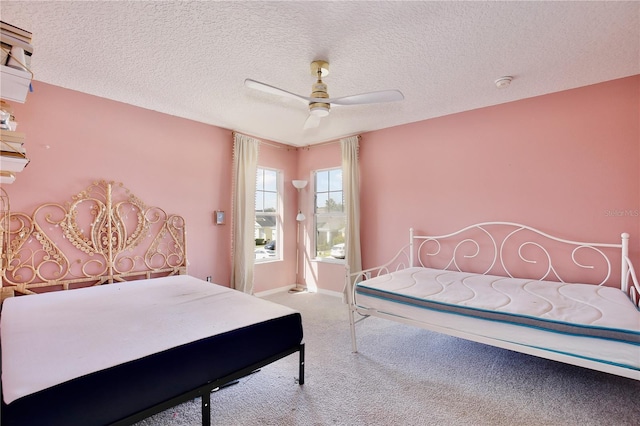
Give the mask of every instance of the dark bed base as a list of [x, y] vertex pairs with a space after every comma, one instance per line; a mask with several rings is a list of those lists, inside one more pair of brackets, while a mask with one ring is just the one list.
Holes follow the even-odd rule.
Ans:
[[[211, 426], [210, 395], [214, 390], [250, 374], [256, 370], [292, 354], [299, 351], [299, 370], [298, 385], [304, 385], [305, 343], [301, 343], [299, 345], [272, 356], [264, 360], [242, 369], [192, 390], [153, 406], [113, 423], [112, 426], [127, 426], [135, 423], [180, 404], [196, 398], [201, 398], [202, 426]], [[1, 411], [0, 413], [0, 424], [2, 424]]]
[[201, 398], [202, 422], [202, 426], [211, 426], [210, 395], [214, 390], [234, 381], [250, 374], [254, 371], [265, 366], [294, 353], [299, 351], [299, 372], [298, 385], [304, 385], [305, 344], [301, 344], [253, 365], [247, 367], [171, 399], [170, 399], [112, 424], [114, 426], [126, 426], [137, 422], [187, 401], [197, 398]]
[[304, 384], [304, 360], [305, 356], [300, 313], [295, 313], [181, 346], [72, 380], [19, 399], [8, 405], [1, 403], [0, 422], [2, 426], [51, 425], [79, 426], [108, 425], [129, 425], [179, 404], [198, 397], [202, 398], [202, 425], [210, 425], [210, 392], [215, 389], [295, 352], [299, 352], [299, 385]]

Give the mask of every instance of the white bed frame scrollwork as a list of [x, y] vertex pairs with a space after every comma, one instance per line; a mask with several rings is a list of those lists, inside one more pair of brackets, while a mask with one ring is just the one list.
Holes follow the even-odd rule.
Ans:
[[[469, 226], [453, 233], [439, 236], [419, 236], [414, 234], [414, 230], [410, 228], [410, 264], [415, 266], [416, 255], [419, 266], [426, 267], [425, 258], [440, 255], [440, 241], [457, 236], [474, 229], [478, 230], [488, 238], [492, 252], [492, 257], [487, 269], [478, 273], [485, 275], [491, 272], [496, 266], [505, 274], [512, 278], [520, 276], [512, 272], [505, 258], [506, 247], [516, 234], [527, 231], [533, 234], [542, 237], [548, 241], [553, 241], [570, 246], [570, 261], [578, 268], [586, 270], [595, 270], [596, 266], [592, 264], [585, 264], [577, 258], [579, 252], [588, 250], [595, 254], [601, 261], [603, 266], [601, 280], [592, 284], [599, 285], [612, 284], [610, 280], [612, 276], [612, 264], [611, 255], [606, 254], [603, 249], [620, 249], [620, 280], [619, 287], [638, 305], [640, 288], [629, 255], [629, 233], [621, 233], [621, 244], [601, 243], [592, 243], [573, 241], [556, 237], [529, 226], [508, 222], [487, 222]], [[518, 257], [522, 262], [532, 264], [540, 264], [540, 260], [532, 259], [523, 254], [527, 247], [533, 247], [541, 254], [546, 264], [542, 274], [536, 277], [525, 277], [540, 280], [555, 280], [565, 283], [561, 269], [556, 266], [549, 250], [541, 242], [530, 240], [525, 240], [516, 243]], [[465, 258], [475, 258], [480, 253], [481, 247], [478, 241], [472, 238], [465, 238], [456, 244], [449, 262], [442, 269], [463, 271], [458, 264], [457, 255], [465, 244], [472, 244], [472, 251], [461, 255]], [[493, 226], [511, 228], [503, 237], [499, 238], [488, 228]], [[435, 243], [435, 251], [429, 251], [428, 243]], [[419, 243], [415, 253], [413, 245]], [[630, 280], [635, 284], [630, 286]]]
[[[556, 237], [529, 226], [511, 222], [485, 222], [468, 226], [452, 233], [434, 236], [418, 235], [411, 228], [409, 243], [400, 249], [391, 260], [382, 265], [359, 271], [350, 271], [347, 266], [345, 279], [353, 352], [357, 352], [355, 324], [371, 316], [383, 318], [499, 347], [624, 376], [640, 380], [638, 372], [620, 367], [548, 352], [534, 348], [481, 336], [461, 330], [455, 330], [436, 324], [426, 324], [411, 318], [401, 317], [359, 305], [356, 298], [356, 284], [362, 281], [410, 267], [425, 267], [438, 269], [548, 281], [575, 282], [600, 286], [606, 285], [620, 288], [636, 306], [640, 307], [640, 284], [629, 256], [629, 233], [621, 234], [621, 243], [593, 243], [574, 241]], [[615, 263], [619, 265], [619, 274], [614, 268]]]
[[129, 280], [187, 273], [186, 233], [185, 222], [181, 216], [168, 214], [158, 207], [148, 207], [120, 183], [101, 180], [94, 183], [73, 197], [66, 205], [48, 203], [38, 206], [31, 215], [9, 211], [7, 196], [6, 207], [0, 213], [1, 298], [57, 290], [64, 290]]

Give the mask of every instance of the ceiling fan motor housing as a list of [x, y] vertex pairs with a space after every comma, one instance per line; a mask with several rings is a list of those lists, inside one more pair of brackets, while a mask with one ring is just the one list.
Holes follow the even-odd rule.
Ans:
[[[329, 114], [330, 107], [330, 103], [320, 102], [310, 102], [309, 105], [310, 113], [317, 116], [323, 117]], [[327, 92], [327, 86], [322, 81], [318, 80], [312, 87], [312, 92], [310, 97], [316, 99], [325, 99], [329, 98], [329, 94]]]

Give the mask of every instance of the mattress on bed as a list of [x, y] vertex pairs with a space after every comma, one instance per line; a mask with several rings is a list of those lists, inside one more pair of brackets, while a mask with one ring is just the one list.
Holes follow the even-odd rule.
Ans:
[[2, 424], [26, 424], [41, 415], [38, 424], [107, 424], [259, 362], [302, 343], [301, 316], [296, 310], [188, 276], [168, 277], [6, 299], [0, 319], [0, 335], [2, 346]]
[[548, 281], [540, 281], [416, 267], [412, 267], [364, 281], [358, 285], [357, 292], [413, 305], [493, 320], [510, 322], [559, 332], [640, 343], [640, 312], [623, 292], [615, 288], [585, 284], [571, 284]]
[[518, 279], [417, 267], [412, 267], [361, 282], [356, 287], [356, 304], [362, 307], [375, 309], [385, 313], [424, 322], [445, 329], [467, 333], [628, 367], [640, 370], [640, 312], [621, 290], [614, 288], [584, 284], [572, 284]]

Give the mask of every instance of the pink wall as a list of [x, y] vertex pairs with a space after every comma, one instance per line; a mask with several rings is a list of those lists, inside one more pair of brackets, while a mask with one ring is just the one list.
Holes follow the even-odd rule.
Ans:
[[[609, 82], [364, 134], [361, 144], [362, 243], [364, 265], [372, 266], [389, 258], [408, 238], [408, 227], [431, 233], [446, 233], [475, 222], [500, 220], [524, 223], [569, 239], [617, 242], [622, 231], [632, 234], [631, 247], [635, 264], [640, 265], [640, 162], [640, 75]], [[383, 247], [378, 241], [388, 241]]]
[[[30, 213], [39, 205], [46, 202], [64, 202], [96, 180], [103, 179], [121, 182], [148, 205], [158, 206], [170, 213], [182, 214], [186, 219], [189, 266], [189, 274], [202, 278], [211, 276], [214, 282], [228, 286], [230, 281], [231, 259], [232, 161], [233, 144], [231, 131], [72, 91], [34, 81], [34, 93], [29, 94], [26, 104], [12, 103], [20, 131], [27, 134], [26, 145], [31, 162], [12, 184], [4, 186], [10, 197], [12, 210]], [[254, 291], [258, 292], [295, 284], [297, 192], [289, 182], [297, 177], [297, 151], [291, 147], [282, 149], [270, 141], [260, 146], [259, 165], [283, 170], [285, 196], [283, 261], [256, 265]], [[227, 225], [215, 225], [212, 215], [215, 210], [227, 211]]]
[[[371, 266], [387, 259], [406, 241], [409, 226], [425, 232], [447, 232], [473, 222], [495, 220], [522, 222], [571, 239], [616, 241], [623, 230], [631, 234], [634, 263], [640, 266], [640, 216], [632, 214], [640, 209], [640, 75], [591, 86], [363, 134], [361, 142], [362, 240], [364, 266]], [[231, 225], [215, 226], [212, 220], [213, 210], [231, 211], [232, 136], [231, 131], [36, 82], [25, 104], [13, 104], [20, 131], [27, 133], [27, 147], [31, 163], [13, 184], [5, 187], [11, 198], [12, 210], [30, 213], [42, 202], [67, 200], [97, 179], [120, 181], [145, 202], [185, 216], [188, 229], [189, 273], [202, 278], [211, 275], [216, 283], [229, 285]], [[310, 183], [299, 195], [307, 219], [302, 224], [303, 247], [298, 280], [312, 288], [336, 291], [342, 290], [342, 265], [315, 262], [310, 259], [313, 203], [312, 170], [341, 166], [339, 142], [295, 151], [261, 146], [259, 165], [284, 170], [285, 208], [284, 261], [256, 266], [255, 292], [274, 289], [295, 283], [295, 250], [298, 195], [289, 182], [293, 179], [307, 179]]]
[[215, 209], [231, 211], [232, 136], [230, 131], [37, 82], [33, 82], [34, 92], [29, 94], [25, 104], [12, 103], [20, 131], [26, 133], [26, 145], [31, 162], [12, 184], [3, 186], [10, 196], [12, 210], [31, 214], [37, 205], [47, 202], [64, 202], [96, 180], [103, 179], [122, 183], [148, 205], [161, 207], [169, 213], [181, 214], [186, 218], [189, 265], [189, 273], [200, 278], [212, 276], [214, 281], [228, 286], [230, 273], [230, 225], [215, 226], [211, 215]]

